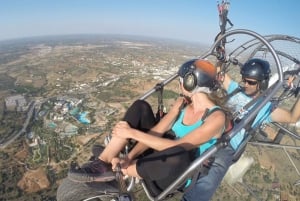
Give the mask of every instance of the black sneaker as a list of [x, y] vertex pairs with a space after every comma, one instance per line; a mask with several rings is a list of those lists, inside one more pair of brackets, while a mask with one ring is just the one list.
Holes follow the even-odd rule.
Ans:
[[97, 159], [95, 160], [87, 163], [80, 167], [76, 164], [72, 163], [70, 169], [68, 173], [68, 178], [71, 180], [78, 182], [102, 182], [111, 181], [115, 179], [115, 175], [112, 171], [111, 165], [100, 160], [101, 159]]
[[91, 150], [93, 154], [93, 156], [97, 157], [98, 158], [105, 148], [101, 145], [97, 144], [93, 145]]
[[102, 145], [96, 144], [94, 145], [93, 145], [91, 150], [93, 155], [90, 157], [89, 161], [93, 161], [98, 159], [101, 153], [103, 152], [104, 148]]

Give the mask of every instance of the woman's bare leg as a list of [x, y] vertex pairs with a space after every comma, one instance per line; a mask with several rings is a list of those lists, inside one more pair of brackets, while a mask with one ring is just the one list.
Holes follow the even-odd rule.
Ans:
[[110, 163], [113, 158], [116, 157], [125, 146], [127, 144], [127, 140], [125, 139], [114, 137], [112, 137], [110, 141], [101, 154], [100, 153], [99, 159], [105, 162]]

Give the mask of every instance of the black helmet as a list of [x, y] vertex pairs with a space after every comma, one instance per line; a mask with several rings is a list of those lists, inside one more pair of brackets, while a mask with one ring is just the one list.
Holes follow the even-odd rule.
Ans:
[[268, 88], [268, 84], [271, 72], [269, 63], [268, 61], [257, 58], [253, 58], [253, 59], [248, 60], [242, 67], [240, 72], [242, 76], [242, 77], [255, 79], [255, 80], [259, 81], [259, 86], [260, 90], [264, 90]]
[[199, 59], [193, 59], [183, 64], [180, 68], [178, 72], [178, 74], [183, 80], [183, 85], [184, 89], [191, 92], [192, 91], [198, 86], [199, 87], [207, 87], [211, 89], [213, 89], [216, 83], [215, 84], [215, 79], [217, 72], [216, 67], [208, 61], [207, 60]]

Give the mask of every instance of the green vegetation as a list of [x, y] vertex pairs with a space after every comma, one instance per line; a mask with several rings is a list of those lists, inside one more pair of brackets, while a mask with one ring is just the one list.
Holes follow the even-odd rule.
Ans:
[[13, 89], [17, 92], [15, 93], [21, 94], [26, 93], [31, 94], [33, 95], [38, 93], [42, 91], [41, 90], [40, 88], [36, 88], [32, 85], [20, 85], [18, 86], [17, 86]]

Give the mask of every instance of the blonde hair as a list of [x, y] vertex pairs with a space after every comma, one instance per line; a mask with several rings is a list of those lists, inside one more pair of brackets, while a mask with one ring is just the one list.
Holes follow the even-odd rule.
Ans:
[[225, 124], [226, 128], [229, 124], [232, 118], [232, 114], [230, 109], [226, 106], [226, 103], [228, 99], [227, 91], [224, 89], [220, 87], [219, 86], [216, 90], [212, 90], [212, 92], [207, 94], [208, 99], [218, 106], [220, 106], [224, 112], [226, 116], [226, 120]]

